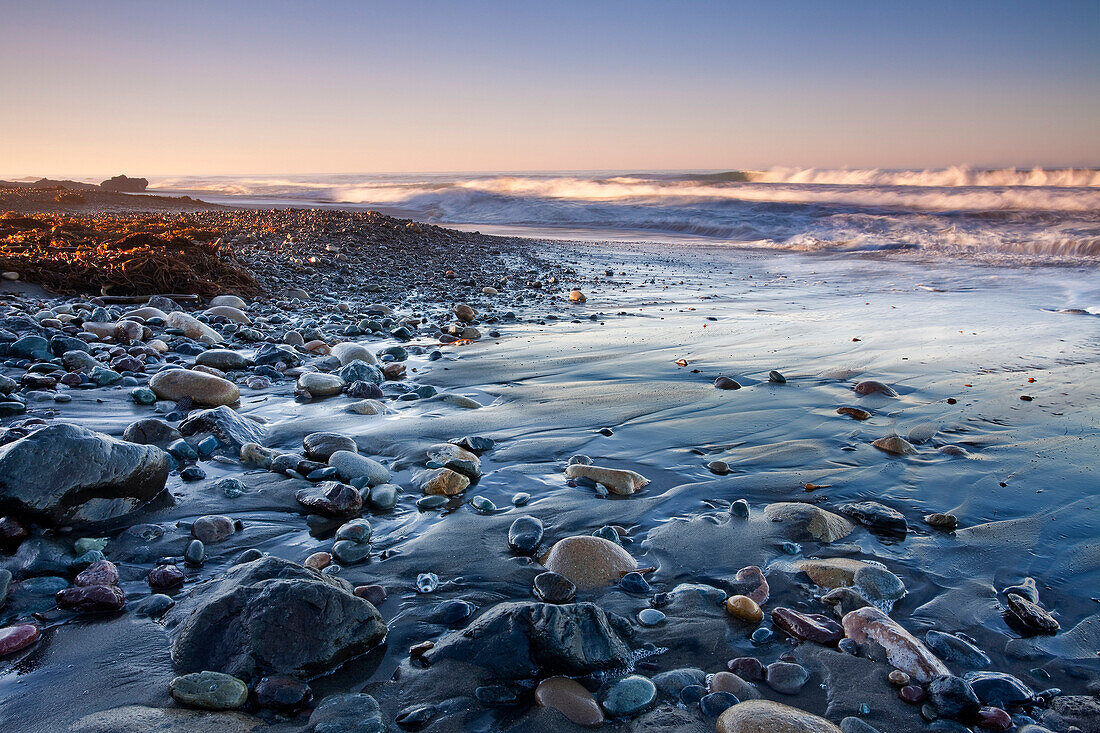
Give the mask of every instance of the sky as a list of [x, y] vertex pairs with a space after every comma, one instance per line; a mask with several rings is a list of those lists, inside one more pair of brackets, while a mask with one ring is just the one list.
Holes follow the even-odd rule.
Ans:
[[0, 0], [0, 176], [295, 174], [445, 171], [758, 169], [772, 166], [922, 168], [964, 164], [983, 167], [1100, 166], [1100, 2], [1090, 1], [819, 2], [583, 1], [436, 2], [118, 1]]

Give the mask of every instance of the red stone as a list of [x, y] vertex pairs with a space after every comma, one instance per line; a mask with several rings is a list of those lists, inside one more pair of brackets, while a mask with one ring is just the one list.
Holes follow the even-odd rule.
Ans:
[[770, 612], [774, 625], [797, 639], [812, 641], [820, 644], [829, 645], [837, 643], [844, 635], [843, 629], [837, 622], [821, 614], [807, 614], [783, 607], [777, 607]]
[[763, 680], [765, 672], [762, 662], [754, 657], [740, 657], [728, 661], [727, 665], [727, 669], [731, 672], [748, 681], [758, 681]]
[[119, 587], [110, 585], [89, 585], [66, 588], [56, 594], [57, 607], [82, 612], [100, 612], [115, 611], [121, 609], [125, 603], [125, 594]]
[[1006, 731], [1011, 729], [1014, 724], [1011, 717], [1005, 710], [995, 707], [982, 707], [979, 711], [977, 725], [982, 728], [997, 731]]
[[97, 560], [76, 576], [75, 586], [112, 586], [118, 584], [120, 577], [117, 568], [112, 562], [105, 560]]
[[184, 573], [176, 565], [162, 565], [156, 567], [150, 571], [147, 577], [147, 582], [151, 588], [160, 589], [164, 589], [176, 587], [182, 585], [185, 579]]
[[364, 585], [355, 587], [353, 592], [356, 596], [368, 601], [374, 606], [378, 606], [386, 600], [387, 594], [384, 588], [379, 585]]
[[22, 624], [0, 629], [0, 657], [12, 654], [29, 646], [38, 640], [41, 635], [41, 630], [33, 624]]
[[905, 702], [911, 704], [919, 704], [926, 699], [926, 693], [922, 687], [914, 685], [908, 685], [901, 688], [898, 693], [899, 698]]
[[756, 566], [748, 566], [739, 570], [734, 577], [735, 582], [752, 584], [756, 586], [749, 590], [742, 590], [740, 594], [746, 596], [751, 599], [759, 605], [764, 604], [768, 599], [770, 592], [770, 587], [760, 567]]

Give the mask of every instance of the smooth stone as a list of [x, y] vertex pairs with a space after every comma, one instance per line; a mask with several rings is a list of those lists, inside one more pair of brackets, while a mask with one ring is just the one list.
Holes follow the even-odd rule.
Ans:
[[754, 681], [764, 680], [765, 669], [762, 663], [754, 657], [738, 657], [727, 662], [727, 669], [732, 673], [745, 680]]
[[382, 484], [370, 488], [369, 495], [369, 501], [372, 506], [380, 510], [391, 510], [397, 503], [400, 490], [398, 486], [391, 484]]
[[216, 318], [221, 317], [225, 318], [235, 323], [246, 325], [250, 325], [252, 321], [241, 309], [228, 305], [218, 305], [207, 309], [204, 313], [204, 315]]
[[747, 700], [734, 705], [719, 716], [716, 727], [716, 733], [843, 733], [841, 729], [825, 719], [799, 709], [768, 700]]
[[743, 595], [736, 595], [728, 598], [725, 602], [725, 608], [728, 614], [740, 620], [748, 623], [757, 624], [763, 619], [763, 613], [759, 605], [752, 599]]
[[700, 668], [679, 668], [659, 673], [653, 676], [652, 681], [663, 694], [673, 698], [679, 698], [681, 692], [688, 686], [703, 686], [706, 682], [706, 673]]
[[364, 585], [355, 587], [353, 592], [356, 596], [366, 600], [376, 607], [382, 604], [387, 599], [387, 594], [385, 590], [382, 586], [374, 584]]
[[346, 451], [358, 454], [358, 448], [354, 440], [349, 437], [335, 433], [325, 432], [307, 434], [303, 439], [303, 448], [307, 458], [318, 461], [328, 461], [332, 454], [338, 451]]
[[193, 539], [188, 544], [185, 550], [184, 557], [186, 563], [195, 566], [201, 566], [205, 558], [205, 545], [201, 540]]
[[821, 598], [822, 602], [832, 607], [837, 616], [842, 618], [847, 612], [872, 605], [867, 599], [850, 587], [842, 586], [831, 590]]
[[899, 577], [887, 570], [874, 565], [868, 565], [857, 570], [853, 577], [853, 586], [865, 597], [873, 601], [887, 601], [892, 602], [901, 599], [906, 593], [905, 585]]
[[183, 369], [166, 369], [154, 374], [148, 385], [160, 399], [176, 402], [185, 398], [191, 398], [195, 404], [210, 406], [232, 405], [240, 400], [240, 392], [238, 386], [225, 379], [198, 371]]
[[808, 681], [810, 674], [808, 670], [800, 664], [784, 662], [773, 662], [765, 667], [765, 682], [774, 690], [783, 694], [792, 695], [797, 694]]
[[808, 576], [816, 584], [824, 588], [831, 589], [853, 585], [855, 573], [861, 568], [866, 567], [867, 563], [849, 558], [829, 558], [818, 560], [803, 560], [796, 563], [796, 567]]
[[104, 559], [91, 564], [77, 575], [74, 581], [75, 586], [91, 586], [98, 585], [113, 586], [119, 583], [120, 577], [117, 566], [113, 563]]
[[898, 397], [895, 390], [882, 382], [871, 380], [866, 380], [855, 385], [853, 389], [859, 396], [865, 396], [877, 393], [892, 397]]
[[647, 608], [640, 611], [637, 616], [639, 623], [647, 627], [653, 627], [664, 623], [667, 617], [664, 613], [656, 609], [651, 608]]
[[836, 644], [844, 635], [844, 630], [838, 623], [823, 615], [800, 612], [789, 608], [777, 607], [771, 610], [771, 616], [774, 626], [781, 629], [798, 640], [810, 641], [825, 645]]
[[22, 650], [35, 643], [41, 637], [41, 629], [34, 624], [20, 624], [0, 629], [0, 657], [10, 655]]
[[740, 702], [739, 698], [730, 692], [720, 691], [704, 695], [699, 701], [700, 709], [704, 716], [709, 717], [718, 717], [726, 710]]
[[543, 572], [535, 577], [533, 583], [537, 596], [547, 603], [558, 604], [568, 603], [574, 598], [577, 590], [576, 586], [566, 577], [554, 572]]
[[198, 518], [193, 524], [191, 531], [194, 538], [206, 545], [220, 543], [236, 532], [235, 522], [229, 517], [222, 515], [209, 515]]
[[426, 452], [426, 457], [429, 462], [461, 473], [476, 481], [481, 475], [480, 460], [476, 454], [461, 447], [450, 443], [432, 445]]
[[[248, 308], [247, 302], [238, 296], [230, 294], [224, 294], [213, 297], [208, 304], [213, 307], [220, 306], [228, 306], [242, 311]], [[151, 310], [147, 308], [140, 310]], [[162, 315], [161, 317], [167, 317]]]
[[657, 689], [653, 682], [648, 678], [637, 675], [630, 675], [610, 685], [600, 696], [600, 705], [607, 714], [614, 717], [619, 717], [633, 715], [646, 709], [652, 705], [656, 699]]
[[386, 733], [389, 729], [383, 719], [377, 702], [369, 695], [361, 693], [344, 693], [326, 696], [309, 717], [309, 730], [313, 733]]
[[625, 574], [619, 582], [619, 587], [623, 590], [630, 593], [646, 595], [652, 593], [652, 587], [641, 573], [633, 571]]
[[717, 389], [724, 390], [736, 390], [741, 389], [741, 385], [736, 381], [729, 377], [725, 376], [720, 376], [714, 380], [714, 385]]
[[508, 533], [508, 544], [513, 550], [522, 554], [529, 555], [533, 553], [543, 538], [543, 524], [538, 518], [530, 516], [523, 516], [513, 522]]
[[325, 481], [313, 487], [305, 488], [298, 491], [295, 496], [297, 501], [310, 512], [331, 517], [351, 517], [357, 515], [362, 508], [363, 498], [359, 491], [349, 485], [335, 481]]
[[836, 409], [837, 414], [846, 415], [858, 421], [864, 421], [868, 419], [872, 416], [870, 412], [861, 408], [846, 406], [844, 406]]
[[388, 410], [383, 403], [375, 399], [363, 399], [348, 404], [347, 409], [350, 412], [362, 415], [378, 415], [387, 413]]
[[372, 550], [371, 545], [367, 542], [354, 542], [350, 540], [339, 540], [333, 544], [331, 554], [340, 562], [346, 565], [355, 564], [363, 561], [369, 557]]
[[535, 689], [535, 698], [539, 705], [556, 710], [574, 724], [584, 726], [597, 726], [602, 724], [605, 719], [603, 712], [592, 694], [577, 681], [565, 677], [557, 676], [543, 680]]
[[204, 342], [208, 344], [220, 343], [225, 340], [220, 333], [192, 316], [181, 311], [175, 311], [167, 315], [165, 322], [167, 328], [180, 330], [188, 338]]
[[297, 388], [308, 392], [311, 397], [318, 398], [330, 397], [340, 394], [346, 385], [344, 380], [339, 376], [317, 372], [307, 372], [300, 375], [297, 381]]
[[197, 673], [187, 674], [173, 679], [170, 684], [170, 692], [173, 699], [181, 705], [210, 710], [232, 710], [242, 707], [248, 698], [248, 687], [244, 682], [230, 675], [212, 671], [204, 671]]
[[980, 701], [986, 705], [1002, 706], [1026, 703], [1036, 698], [1036, 694], [1030, 687], [1014, 676], [1003, 672], [987, 671], [972, 671], [963, 675], [963, 679], [969, 684]]
[[242, 353], [229, 349], [211, 349], [198, 354], [195, 359], [195, 364], [214, 368], [226, 372], [237, 370], [245, 370], [250, 366], [250, 362]]
[[631, 495], [650, 483], [649, 479], [634, 471], [579, 464], [572, 464], [566, 467], [566, 477], [571, 478], [585, 478], [605, 486], [610, 492], [620, 495]]
[[837, 508], [838, 512], [851, 518], [872, 530], [891, 535], [904, 536], [907, 532], [907, 524], [904, 516], [896, 510], [875, 501], [863, 501], [842, 504]]
[[328, 465], [336, 468], [338, 476], [344, 481], [348, 482], [361, 478], [365, 479], [368, 486], [374, 486], [388, 483], [390, 479], [390, 472], [385, 466], [375, 460], [348, 450], [336, 450], [328, 457]]
[[576, 536], [563, 539], [554, 544], [548, 552], [540, 558], [540, 563], [549, 570], [563, 575], [575, 584], [578, 589], [585, 590], [618, 583], [624, 574], [636, 569], [636, 564], [633, 558], [619, 545], [597, 537], [589, 536]]
[[154, 593], [138, 602], [134, 608], [134, 614], [139, 617], [159, 618], [165, 614], [169, 609], [175, 605], [175, 600], [169, 596], [162, 594]]
[[914, 455], [918, 452], [909, 442], [897, 435], [892, 435], [883, 437], [873, 441], [872, 445], [882, 451], [896, 455]]
[[740, 700], [758, 699], [762, 696], [756, 686], [734, 673], [726, 671], [721, 671], [711, 676], [709, 688], [712, 692], [727, 692], [732, 694]]
[[801, 532], [825, 543], [832, 543], [850, 534], [854, 528], [847, 519], [814, 505], [795, 502], [781, 502], [767, 505], [764, 510], [766, 518], [770, 521], [780, 523], [791, 523]]
[[450, 469], [441, 467], [420, 472], [413, 477], [414, 484], [425, 494], [429, 495], [454, 496], [464, 491], [470, 484], [469, 477]]
[[147, 576], [147, 582], [150, 587], [156, 589], [166, 589], [181, 586], [185, 580], [185, 575], [176, 565], [161, 565], [152, 569]]
[[842, 624], [847, 637], [861, 645], [876, 644], [884, 649], [888, 660], [894, 667], [906, 673], [919, 682], [929, 682], [934, 678], [951, 674], [945, 664], [898, 623], [875, 607], [865, 607], [850, 612], [843, 617]]
[[377, 360], [373, 353], [365, 347], [359, 344], [351, 342], [342, 342], [336, 344], [331, 347], [331, 354], [339, 360], [341, 366], [345, 366], [357, 360], [362, 361], [370, 365], [377, 365]]
[[119, 610], [125, 605], [125, 593], [115, 585], [85, 585], [67, 588], [60, 591], [56, 594], [56, 601], [58, 608], [90, 613], [110, 612]]

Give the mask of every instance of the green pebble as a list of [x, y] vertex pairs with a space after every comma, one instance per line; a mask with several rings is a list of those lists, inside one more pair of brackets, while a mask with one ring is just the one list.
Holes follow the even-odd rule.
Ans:
[[242, 707], [248, 699], [248, 687], [243, 681], [226, 674], [210, 671], [204, 671], [174, 678], [170, 684], [170, 694], [179, 704], [191, 707], [210, 710], [230, 710]]

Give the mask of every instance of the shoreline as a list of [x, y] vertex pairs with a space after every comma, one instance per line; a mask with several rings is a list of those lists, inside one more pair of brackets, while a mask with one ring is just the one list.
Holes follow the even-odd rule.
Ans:
[[[532, 679], [500, 674], [520, 632], [498, 624], [480, 647], [459, 644], [462, 628], [479, 628], [507, 603], [536, 604], [531, 587], [555, 541], [607, 531], [647, 574], [649, 593], [631, 594], [614, 584], [577, 592], [576, 600], [625, 619], [631, 634], [606, 621], [594, 628], [642, 655], [606, 661], [592, 676], [570, 669], [601, 697], [619, 678], [605, 672], [621, 664], [648, 679], [672, 670], [739, 671], [756, 694], [830, 719], [859, 717], [883, 733], [919, 726], [920, 708], [901, 702], [885, 677], [892, 667], [868, 648], [856, 655], [811, 641], [795, 644], [768, 614], [778, 607], [827, 615], [835, 626], [841, 619], [798, 563], [825, 558], [884, 564], [906, 589], [889, 614], [919, 638], [929, 629], [966, 633], [992, 660], [987, 668], [1010, 673], [1037, 692], [1057, 685], [1065, 693], [1039, 704], [1004, 703], [1052, 726], [1070, 710], [1056, 699], [1094, 696], [1099, 666], [1088, 652], [1098, 613], [1079, 591], [1100, 581], [1078, 558], [1095, 556], [1095, 489], [1088, 484], [1098, 398], [1093, 319], [1064, 310], [1089, 305], [1087, 274], [1064, 280], [1064, 272], [952, 267], [724, 250], [703, 253], [541, 242], [462, 237], [424, 226], [422, 246], [387, 256], [383, 246], [350, 263], [342, 283], [326, 277], [329, 261], [288, 268], [275, 245], [295, 226], [309, 239], [328, 224], [355, 223], [357, 216], [302, 212], [222, 212], [195, 217], [243, 216], [242, 230], [288, 218], [251, 262], [269, 270], [271, 297], [238, 310], [253, 322], [234, 326], [228, 310], [207, 320], [238, 354], [254, 360], [264, 341], [239, 338], [249, 327], [286, 345], [284, 331], [297, 330], [302, 341], [288, 353], [325, 375], [348, 367], [324, 352], [340, 341], [359, 342], [382, 369], [404, 364], [379, 380], [383, 414], [348, 412], [349, 403], [379, 398], [365, 383], [359, 395], [301, 398], [301, 366], [272, 373], [227, 357], [222, 371], [240, 389], [239, 415], [256, 418], [271, 458], [304, 452], [303, 438], [322, 432], [351, 438], [358, 454], [380, 460], [399, 491], [393, 508], [381, 508], [365, 491], [373, 546], [366, 561], [327, 560], [355, 587], [382, 585], [390, 597], [376, 605], [389, 627], [385, 644], [308, 679], [315, 700], [289, 716], [249, 702], [267, 730], [302, 730], [311, 707], [331, 695], [364, 690], [378, 699], [386, 724], [403, 714], [427, 715], [425, 729], [578, 730], [555, 710], [531, 701], [533, 684], [557, 671], [548, 666]], [[25, 541], [67, 559], [62, 569], [25, 549], [1, 560], [17, 574], [3, 626], [36, 613], [43, 640], [0, 662], [0, 698], [15, 721], [47, 710], [58, 689], [87, 689], [87, 668], [108, 653], [124, 655], [95, 697], [32, 722], [30, 730], [108, 730], [93, 714], [131, 704], [175, 712], [167, 687], [180, 668], [167, 651], [182, 618], [167, 610], [168, 628], [135, 612], [152, 595], [145, 575], [165, 557], [184, 571], [184, 586], [172, 595], [187, 610], [250, 549], [298, 563], [332, 548], [341, 519], [321, 519], [294, 497], [325, 479], [302, 477], [326, 467], [297, 463], [275, 472], [246, 461], [225, 443], [207, 457], [179, 459], [167, 482], [171, 500], [104, 523], [107, 559], [119, 566], [127, 610], [100, 616], [54, 610], [52, 593], [36, 599], [43, 610], [24, 612], [37, 596], [20, 584], [50, 574], [70, 582], [76, 530], [38, 529]], [[129, 397], [148, 377], [133, 370], [133, 385], [70, 389], [23, 382], [28, 411], [2, 424], [74, 422], [117, 437], [136, 420], [203, 408], [162, 399], [147, 407]], [[480, 480], [437, 509], [417, 508], [427, 472], [470, 468], [470, 457], [432, 447], [467, 436], [490, 437], [496, 445], [476, 456]], [[1030, 577], [1063, 626], [1056, 636], [1023, 637], [999, 617], [1005, 590]], [[698, 705], [680, 706], [662, 689], [652, 708], [605, 721], [604, 730], [715, 730]], [[771, 592], [763, 607], [770, 640], [751, 641], [756, 625], [732, 618], [721, 605], [727, 596], [759, 589], [734, 577], [749, 566], [763, 567]], [[651, 482], [637, 493], [622, 497], [562, 473], [572, 455], [588, 455], [598, 466], [638, 472]], [[169, 352], [145, 355], [149, 373], [167, 362], [189, 367], [206, 345], [169, 333], [154, 320], [138, 342], [166, 341]], [[225, 515], [242, 522], [195, 566], [182, 560], [199, 517]], [[795, 516], [775, 522], [767, 507], [791, 502], [811, 505], [848, 524], [844, 535], [825, 542]], [[874, 500], [903, 514], [905, 540], [868, 529], [839, 507]], [[746, 658], [799, 664], [809, 677], [789, 696], [778, 679], [753, 681]], [[2, 318], [29, 333], [40, 311], [83, 299], [3, 296], [21, 311]], [[544, 540], [528, 555], [508, 549], [509, 529], [521, 515], [540, 519]], [[870, 444], [892, 433], [908, 438], [915, 454], [891, 457]], [[923, 522], [926, 514], [951, 512], [960, 528], [948, 534]], [[897, 395], [852, 393], [855, 383], [883, 380]], [[285, 256], [333, 256], [320, 238]], [[845, 404], [873, 413], [865, 423], [835, 413]], [[420, 594], [416, 579], [435, 572], [439, 588]], [[147, 713], [174, 725], [187, 726], [183, 713]], [[206, 478], [184, 482], [179, 468], [200, 467]], [[665, 615], [653, 627], [639, 621], [645, 608]], [[132, 306], [111, 306], [104, 313], [113, 324]], [[737, 391], [714, 388], [721, 375], [738, 381]], [[244, 483], [244, 493], [229, 497], [227, 478]], [[515, 704], [486, 703], [489, 695], [514, 695]], [[585, 292], [583, 305], [565, 299], [572, 286]], [[1, 373], [24, 379], [10, 357]], [[410, 657], [409, 649], [424, 641], [438, 646]], [[479, 310], [468, 323], [456, 300]], [[494, 241], [501, 253], [467, 250]], [[737, 499], [748, 502], [748, 518], [736, 515]], [[900, 309], [908, 328], [890, 328]], [[133, 527], [159, 527], [149, 540]], [[43, 317], [63, 324], [64, 309]], [[475, 496], [495, 507], [476, 509]]]

